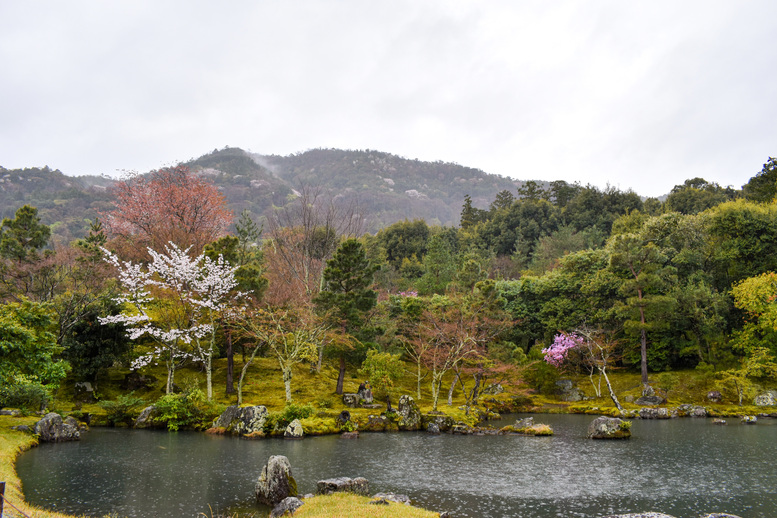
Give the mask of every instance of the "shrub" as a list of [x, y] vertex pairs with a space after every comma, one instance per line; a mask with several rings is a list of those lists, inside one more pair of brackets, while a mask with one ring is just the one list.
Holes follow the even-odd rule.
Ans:
[[199, 389], [194, 389], [187, 392], [176, 394], [167, 394], [159, 398], [155, 405], [157, 412], [155, 421], [166, 424], [168, 430], [175, 431], [181, 428], [192, 428], [199, 429], [207, 427], [210, 423], [221, 411], [219, 405], [206, 400], [204, 393]]
[[47, 387], [38, 382], [25, 380], [22, 379], [12, 384], [0, 388], [0, 408], [4, 408], [8, 407], [21, 409], [24, 412], [32, 412], [44, 409], [48, 404], [50, 400], [50, 393]]
[[125, 395], [121, 395], [114, 401], [105, 401], [98, 404], [106, 411], [108, 423], [115, 426], [118, 423], [131, 424], [138, 409], [144, 402], [143, 398], [135, 397], [133, 392]]
[[310, 404], [303, 405], [293, 403], [289, 403], [279, 412], [271, 412], [265, 422], [264, 429], [265, 433], [270, 434], [274, 432], [282, 432], [293, 420], [297, 419], [301, 420], [312, 416], [314, 412], [314, 407]]

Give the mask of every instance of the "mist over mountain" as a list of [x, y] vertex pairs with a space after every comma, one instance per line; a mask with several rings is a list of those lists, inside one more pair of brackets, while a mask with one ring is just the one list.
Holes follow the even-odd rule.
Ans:
[[[471, 196], [474, 206], [486, 208], [501, 190], [515, 191], [524, 183], [454, 163], [421, 161], [373, 150], [314, 149], [286, 156], [249, 153], [239, 148], [218, 149], [185, 163], [195, 172], [212, 180], [225, 196], [231, 209], [237, 215], [247, 209], [258, 222], [274, 207], [282, 207], [303, 189], [317, 189], [324, 195], [344, 204], [355, 202], [365, 217], [365, 231], [374, 232], [397, 221], [423, 219], [432, 224], [454, 226], [458, 224], [465, 195]], [[91, 222], [103, 211], [111, 210], [112, 204], [108, 188], [117, 180], [104, 176], [70, 176], [47, 166], [11, 170], [0, 167], [0, 217], [12, 217], [18, 207], [28, 204], [38, 207], [44, 223], [51, 225], [54, 237], [63, 242], [85, 235]]]

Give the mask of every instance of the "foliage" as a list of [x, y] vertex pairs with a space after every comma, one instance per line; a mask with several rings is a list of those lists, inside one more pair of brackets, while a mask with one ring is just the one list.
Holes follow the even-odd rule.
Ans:
[[282, 432], [287, 428], [290, 423], [296, 419], [303, 419], [310, 418], [314, 412], [314, 407], [310, 404], [296, 404], [291, 402], [286, 404], [282, 410], [278, 412], [271, 412], [265, 422], [264, 429], [265, 433], [269, 434]]
[[195, 253], [200, 253], [205, 245], [212, 242], [223, 234], [231, 222], [232, 216], [226, 205], [226, 199], [210, 181], [194, 174], [187, 166], [180, 165], [173, 167], [160, 169], [148, 175], [131, 175], [110, 188], [115, 198], [115, 208], [104, 215], [106, 226], [123, 256], [137, 260], [146, 259], [146, 249], [159, 250], [171, 242], [185, 249], [191, 248]]
[[367, 351], [367, 355], [359, 372], [361, 375], [366, 375], [371, 386], [377, 391], [389, 394], [395, 383], [401, 377], [403, 370], [403, 366], [399, 356], [386, 352], [382, 352], [372, 349]]
[[185, 392], [166, 394], [159, 398], [155, 404], [156, 412], [154, 419], [157, 423], [165, 424], [170, 431], [176, 431], [182, 428], [190, 428], [201, 429], [209, 426], [213, 419], [220, 414], [221, 407], [207, 400], [205, 394], [199, 389], [195, 388]]
[[102, 401], [98, 404], [106, 413], [107, 421], [112, 425], [121, 424], [130, 425], [136, 417], [137, 411], [144, 402], [142, 398], [134, 396], [133, 393], [119, 395], [116, 400]]
[[11, 384], [0, 386], [0, 408], [19, 408], [26, 412], [36, 412], [44, 409], [47, 405], [51, 398], [51, 394], [50, 389], [39, 382], [30, 380], [23, 376], [20, 376], [15, 378]]
[[26, 301], [0, 305], [0, 388], [18, 383], [20, 379], [56, 387], [65, 376], [69, 366], [57, 357], [62, 350], [57, 344], [52, 330], [54, 323], [50, 305]]

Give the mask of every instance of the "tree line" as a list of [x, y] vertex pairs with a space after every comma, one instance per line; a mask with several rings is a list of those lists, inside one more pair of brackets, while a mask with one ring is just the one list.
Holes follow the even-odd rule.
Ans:
[[[365, 218], [356, 204], [346, 205], [308, 187], [259, 226], [244, 212], [238, 216], [232, 235], [227, 233], [234, 218], [218, 188], [183, 165], [162, 169], [150, 175], [127, 178], [111, 189], [114, 205], [93, 222], [88, 236], [66, 245], [50, 245], [51, 230], [28, 204], [1, 222], [0, 247], [0, 392], [4, 402], [48, 393], [72, 373], [73, 379], [97, 381], [107, 368], [118, 364], [139, 369], [153, 361], [167, 365], [167, 392], [174, 390], [176, 368], [196, 362], [206, 372], [207, 398], [213, 398], [212, 373], [214, 359], [227, 359], [226, 393], [242, 401], [242, 386], [257, 355], [275, 358], [290, 402], [294, 369], [305, 363], [318, 372], [327, 361], [340, 373], [333, 392], [342, 393], [347, 366], [359, 367], [377, 390], [388, 397], [403, 365], [413, 365], [420, 398], [422, 382], [430, 383], [435, 410], [447, 379], [449, 401], [457, 384], [473, 405], [487, 383], [520, 378], [541, 386], [543, 353], [561, 334], [583, 329], [599, 343], [617, 344], [617, 365], [640, 370], [645, 385], [651, 372], [688, 368], [715, 369], [740, 396], [753, 380], [772, 379], [777, 372], [774, 358], [777, 306], [777, 161], [771, 159], [740, 191], [695, 178], [675, 187], [663, 203], [627, 192], [555, 181], [546, 187], [527, 181], [517, 192], [501, 191], [486, 210], [477, 208], [466, 197], [458, 227], [429, 226], [424, 220], [401, 221], [372, 234], [363, 233]], [[243, 352], [242, 370], [235, 372], [235, 351]]]

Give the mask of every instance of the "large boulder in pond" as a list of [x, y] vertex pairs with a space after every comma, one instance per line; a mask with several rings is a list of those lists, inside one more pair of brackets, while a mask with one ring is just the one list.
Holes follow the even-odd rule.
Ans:
[[369, 496], [369, 483], [365, 478], [361, 477], [354, 478], [342, 477], [328, 479], [318, 481], [316, 493], [320, 495], [328, 495], [337, 492], [348, 492], [365, 496]]
[[234, 405], [229, 407], [214, 421], [213, 426], [224, 430], [225, 432], [244, 436], [247, 435], [255, 436], [265, 434], [263, 429], [268, 417], [269, 413], [266, 407], [261, 405], [240, 407]]
[[597, 439], [626, 439], [631, 438], [630, 423], [617, 418], [602, 416], [592, 421], [588, 428], [588, 438]]
[[256, 485], [255, 491], [257, 502], [266, 505], [273, 507], [288, 497], [297, 497], [297, 484], [291, 473], [291, 469], [287, 457], [278, 455], [270, 457], [266, 465], [264, 466]]
[[67, 417], [64, 421], [60, 414], [52, 412], [47, 414], [33, 426], [33, 433], [40, 435], [40, 442], [63, 442], [80, 440], [80, 434], [78, 422], [73, 417]]
[[455, 425], [455, 421], [453, 418], [442, 413], [428, 413], [422, 415], [422, 427], [429, 432], [430, 426], [435, 426], [438, 432], [447, 432]]
[[399, 403], [397, 408], [397, 412], [399, 419], [398, 426], [400, 430], [420, 430], [422, 427], [422, 419], [420, 411], [412, 396], [404, 395], [399, 398]]

